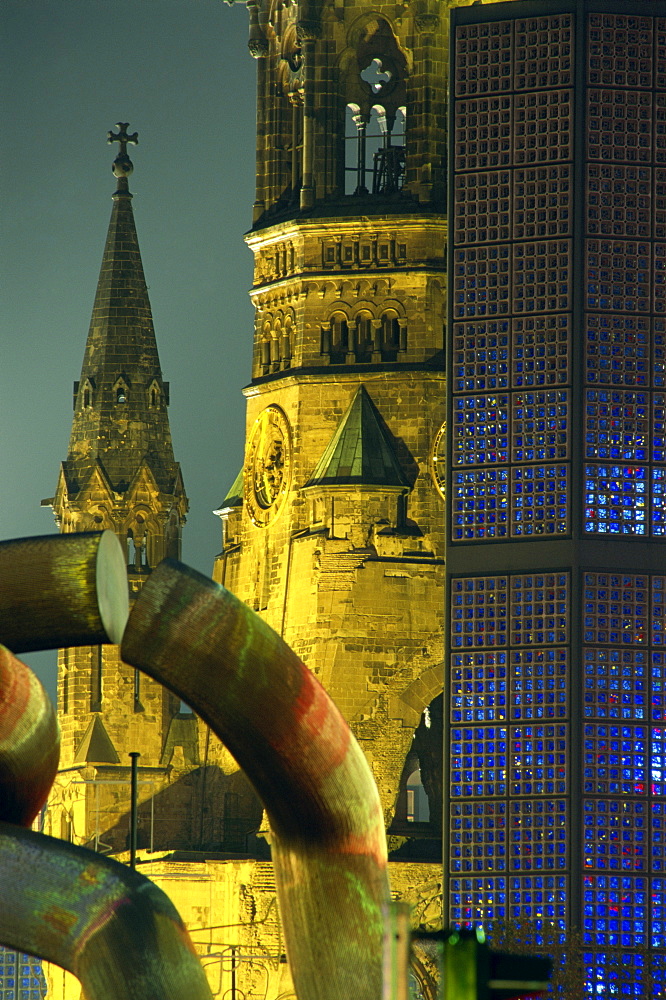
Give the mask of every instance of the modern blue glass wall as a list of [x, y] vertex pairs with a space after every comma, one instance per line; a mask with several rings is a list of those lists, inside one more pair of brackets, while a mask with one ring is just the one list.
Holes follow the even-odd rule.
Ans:
[[664, 831], [666, 800], [666, 725], [664, 721], [666, 564], [664, 499], [666, 465], [666, 4], [659, 2], [552, 3], [548, 1], [467, 6], [452, 11], [451, 38], [448, 369], [449, 373], [446, 738], [445, 767], [450, 848], [445, 881], [450, 923], [528, 922], [534, 943], [559, 936], [580, 942], [588, 996], [653, 996], [666, 982]]

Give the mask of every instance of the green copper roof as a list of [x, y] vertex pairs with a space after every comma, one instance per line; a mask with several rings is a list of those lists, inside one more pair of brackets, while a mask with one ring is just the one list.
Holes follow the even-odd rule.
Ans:
[[79, 765], [87, 763], [101, 763], [116, 764], [120, 763], [118, 755], [100, 717], [95, 715], [91, 721], [74, 758], [74, 764]]
[[241, 506], [243, 502], [243, 470], [242, 466], [239, 472], [233, 483], [219, 506], [219, 511], [231, 507]]
[[397, 459], [389, 436], [378, 410], [366, 390], [362, 385], [357, 392], [351, 404], [306, 486], [359, 485], [408, 488], [408, 483]]

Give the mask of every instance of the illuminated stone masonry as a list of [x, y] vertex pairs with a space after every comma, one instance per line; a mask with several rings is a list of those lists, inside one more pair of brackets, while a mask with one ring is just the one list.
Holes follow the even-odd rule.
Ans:
[[446, 906], [453, 923], [528, 922], [534, 942], [580, 933], [586, 994], [645, 996], [664, 988], [664, 767], [665, 759], [663, 614], [664, 450], [665, 245], [664, 241], [666, 5], [590, 3], [576, 5], [518, 3], [453, 11], [450, 177], [450, 392], [448, 572], [449, 658], [445, 712], [448, 826], [452, 830]]

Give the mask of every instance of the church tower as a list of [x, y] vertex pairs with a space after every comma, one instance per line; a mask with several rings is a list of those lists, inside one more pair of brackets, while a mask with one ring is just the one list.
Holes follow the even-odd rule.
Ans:
[[244, 468], [220, 506], [225, 545], [216, 565], [216, 578], [259, 612], [315, 672], [344, 713], [371, 764], [382, 797], [393, 846], [440, 835], [439, 766], [422, 777], [430, 802], [419, 784], [419, 756], [411, 745], [420, 721], [424, 744], [436, 742], [438, 714], [426, 710], [442, 690], [442, 655], [444, 494], [441, 470], [445, 408], [444, 338], [446, 277], [445, 24], [439, 4], [367, 6], [359, 1], [260, 3], [250, 6], [250, 53], [256, 58], [258, 87], [257, 184], [253, 226], [246, 240], [255, 257], [252, 297], [256, 317], [252, 378], [247, 390], [247, 439]]
[[[74, 415], [67, 459], [62, 463], [55, 497], [48, 499], [61, 532], [109, 529], [115, 531], [126, 551], [131, 595], [137, 593], [152, 568], [166, 556], [179, 557], [181, 530], [188, 507], [178, 462], [174, 459], [168, 418], [169, 384], [163, 380], [133, 214], [128, 180], [133, 168], [126, 146], [139, 140], [120, 122], [117, 133], [109, 132], [108, 142], [119, 142], [119, 152], [112, 166], [117, 184], [80, 378], [74, 385]], [[163, 781], [177, 743], [188, 764], [196, 764], [197, 722], [190, 712], [181, 712], [179, 700], [122, 663], [116, 646], [63, 649], [59, 652], [58, 705], [63, 737], [59, 788], [60, 820], [54, 834], [107, 851], [126, 848], [130, 763], [128, 752], [139, 751], [141, 782], [154, 793]]]

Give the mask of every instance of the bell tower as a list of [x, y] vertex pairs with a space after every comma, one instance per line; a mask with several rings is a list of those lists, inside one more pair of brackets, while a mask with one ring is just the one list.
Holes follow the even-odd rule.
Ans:
[[[55, 497], [42, 502], [51, 506], [61, 532], [113, 529], [126, 550], [130, 592], [136, 594], [154, 566], [166, 556], [179, 557], [182, 527], [188, 506], [179, 466], [174, 457], [168, 418], [169, 384], [163, 380], [133, 214], [129, 180], [133, 168], [126, 146], [139, 143], [137, 133], [129, 134], [126, 123], [118, 123], [118, 133], [108, 132], [108, 142], [120, 144], [112, 169], [117, 183], [80, 378], [74, 385], [74, 414], [67, 458], [61, 465]], [[101, 646], [59, 650], [58, 707], [63, 737], [60, 778], [53, 816], [60, 812], [60, 827], [52, 833], [103, 850], [123, 850], [126, 844], [130, 762], [129, 751], [140, 752], [142, 782], [155, 792], [165, 778], [168, 761], [165, 755], [175, 728], [181, 730], [179, 742], [188, 764], [196, 764], [197, 724], [194, 715], [180, 712], [179, 700], [122, 663], [116, 646]], [[104, 829], [105, 844], [98, 843]]]
[[225, 545], [216, 565], [216, 577], [262, 615], [317, 674], [344, 713], [370, 761], [382, 796], [393, 848], [407, 839], [439, 836], [441, 792], [436, 773], [421, 776], [430, 800], [415, 821], [406, 783], [420, 768], [412, 743], [420, 722], [425, 744], [436, 739], [440, 715], [427, 709], [441, 691], [444, 548], [443, 430], [445, 415], [445, 62], [447, 30], [440, 4], [365, 5], [357, 0], [328, 2], [250, 2], [250, 52], [256, 58], [258, 87], [257, 184], [253, 226], [246, 239], [255, 259], [252, 299], [256, 317], [252, 377], [247, 390], [247, 443], [243, 470], [220, 506]]

